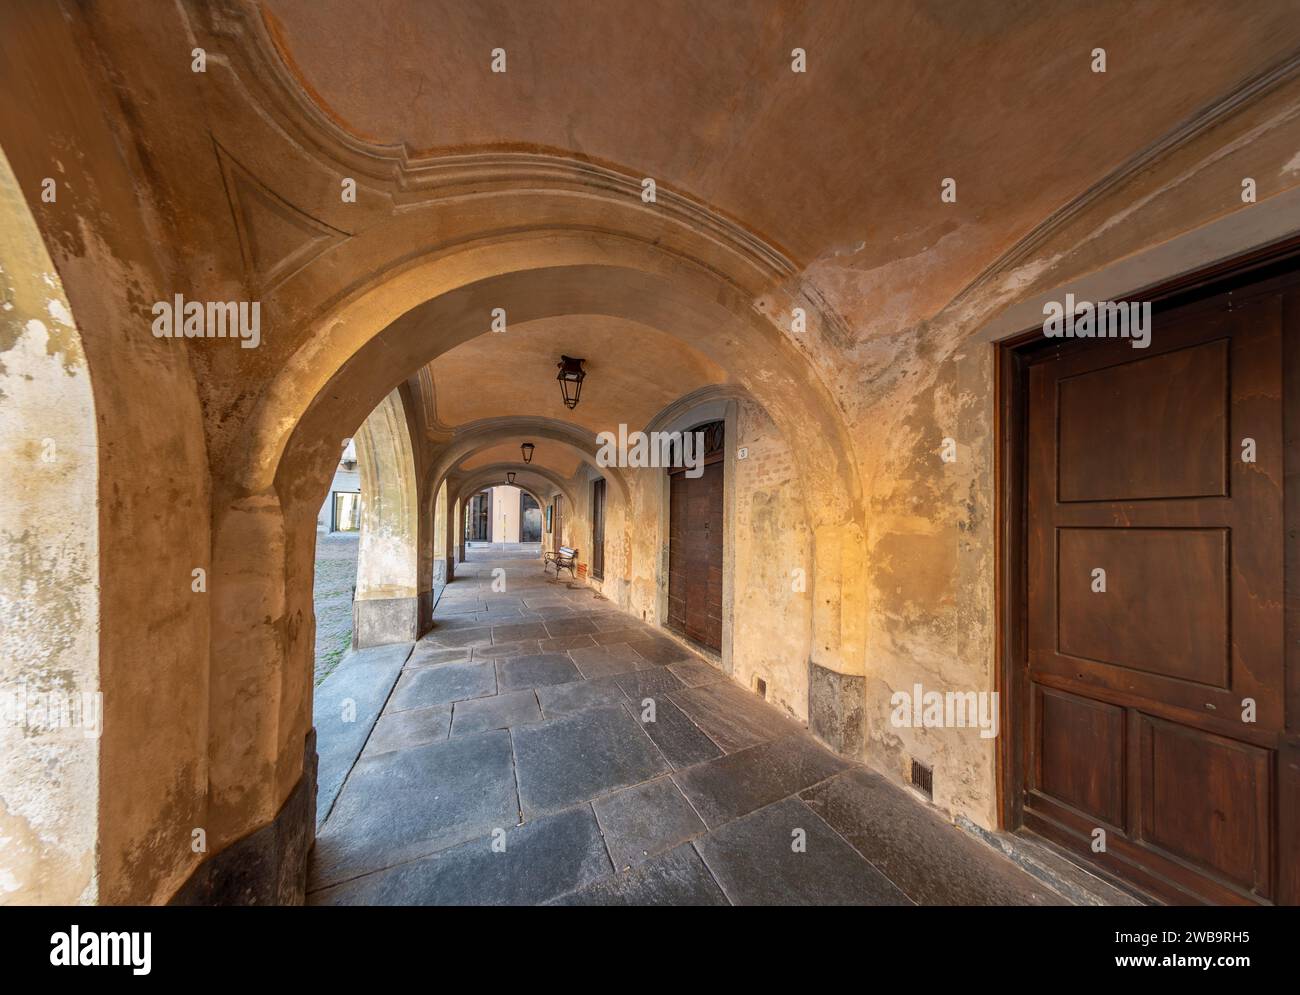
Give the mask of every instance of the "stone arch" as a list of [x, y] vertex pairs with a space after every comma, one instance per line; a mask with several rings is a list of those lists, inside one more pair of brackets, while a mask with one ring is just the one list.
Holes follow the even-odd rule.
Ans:
[[54, 264], [4, 153], [0, 151], [0, 443], [5, 472], [0, 479], [0, 506], [6, 510], [0, 529], [0, 603], [6, 611], [0, 634], [0, 828], [0, 873], [6, 904], [93, 904], [100, 900], [100, 737], [103, 727], [100, 661], [99, 445], [90, 372], [80, 333]]
[[416, 465], [407, 412], [400, 392], [394, 389], [368, 417], [354, 437], [361, 480], [362, 508], [354, 605], [353, 646], [359, 648], [390, 643], [413, 642], [425, 631], [432, 612], [429, 581], [421, 576]]
[[[819, 687], [830, 700], [810, 712], [812, 729], [838, 750], [855, 755], [860, 751], [864, 659], [865, 579], [862, 567], [863, 511], [850, 437], [830, 392], [799, 346], [765, 313], [774, 297], [752, 295], [739, 280], [634, 235], [549, 228], [430, 249], [356, 274], [351, 292], [303, 311], [307, 334], [248, 409], [241, 449], [215, 439], [214, 522], [217, 537], [214, 570], [239, 577], [243, 601], [275, 606], [266, 621], [228, 616], [214, 627], [212, 690], [214, 701], [260, 700], [268, 683], [288, 688], [278, 713], [241, 711], [238, 734], [228, 729], [212, 737], [215, 797], [244, 795], [250, 763], [275, 763], [291, 785], [298, 777], [288, 743], [310, 728], [309, 685], [310, 638], [300, 622], [311, 617], [310, 553], [316, 498], [325, 485], [336, 444], [397, 384], [443, 352], [488, 330], [490, 311], [503, 306], [513, 322], [576, 314], [611, 315], [659, 329], [689, 343], [754, 393], [791, 441], [799, 474], [815, 514], [813, 570], [809, 585], [815, 608], [810, 666], [827, 675]], [[219, 664], [236, 657], [268, 661], [258, 672]], [[226, 758], [234, 742], [244, 756]], [[283, 560], [265, 553], [283, 549]]]

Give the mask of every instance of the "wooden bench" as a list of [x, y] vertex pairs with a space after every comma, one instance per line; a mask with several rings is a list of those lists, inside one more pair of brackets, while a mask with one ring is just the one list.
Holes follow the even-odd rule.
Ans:
[[557, 580], [561, 569], [567, 569], [570, 573], [572, 579], [576, 579], [575, 570], [578, 558], [578, 550], [570, 547], [562, 546], [555, 550], [545, 552], [544, 574], [550, 566], [555, 566], [555, 573]]

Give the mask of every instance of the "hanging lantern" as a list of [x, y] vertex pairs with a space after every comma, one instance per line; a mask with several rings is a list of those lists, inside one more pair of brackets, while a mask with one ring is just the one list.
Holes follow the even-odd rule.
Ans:
[[557, 377], [561, 384], [565, 406], [571, 410], [575, 408], [579, 401], [582, 383], [586, 376], [586, 372], [583, 368], [584, 359], [562, 356], [558, 367], [560, 372]]
[[507, 479], [507, 483], [513, 485], [515, 482], [516, 477], [516, 473], [512, 471], [508, 471], [506, 475]]
[[532, 442], [527, 442], [521, 445], [521, 450], [523, 461], [527, 464], [531, 463], [534, 454], [535, 446]]

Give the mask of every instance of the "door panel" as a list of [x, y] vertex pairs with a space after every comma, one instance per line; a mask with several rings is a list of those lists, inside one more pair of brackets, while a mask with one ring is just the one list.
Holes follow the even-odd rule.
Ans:
[[670, 516], [668, 626], [696, 642], [720, 652], [722, 644], [723, 510], [723, 467], [720, 460], [704, 465], [702, 477], [692, 478], [681, 472], [670, 475]]
[[593, 547], [591, 557], [593, 579], [603, 579], [604, 575], [605, 512], [606, 482], [602, 477], [592, 483], [592, 521]]
[[[1282, 334], [1290, 288], [1271, 286], [1157, 313], [1149, 348], [1135, 351], [1126, 339], [1067, 342], [1031, 360], [1027, 375], [1025, 660], [1028, 694], [1022, 698], [1022, 810], [1025, 823], [1161, 896], [1174, 901], [1268, 902], [1275, 896], [1278, 802], [1274, 795], [1284, 727]], [[1093, 852], [1096, 829], [1105, 829], [1106, 850]], [[1242, 460], [1246, 439], [1254, 460]]]

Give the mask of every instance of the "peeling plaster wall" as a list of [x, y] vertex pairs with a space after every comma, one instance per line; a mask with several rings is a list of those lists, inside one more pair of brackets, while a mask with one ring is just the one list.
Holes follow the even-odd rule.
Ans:
[[[903, 782], [912, 756], [934, 766], [934, 804], [987, 828], [996, 825], [997, 741], [980, 737], [976, 729], [899, 729], [890, 722], [890, 696], [920, 683], [923, 690], [990, 691], [997, 689], [995, 557], [995, 349], [983, 330], [1018, 301], [1046, 293], [1058, 300], [1077, 281], [1105, 267], [1121, 266], [1138, 275], [1111, 290], [1111, 300], [1260, 245], [1248, 240], [1217, 250], [1205, 228], [1228, 215], [1284, 211], [1282, 195], [1299, 187], [1300, 84], [1292, 83], [1192, 137], [1150, 165], [1080, 206], [1071, 216], [1051, 227], [1008, 270], [973, 288], [929, 322], [849, 349], [836, 391], [850, 417], [868, 499], [867, 762]], [[1261, 201], [1243, 205], [1241, 180], [1255, 178]], [[1178, 259], [1156, 273], [1143, 259], [1158, 252]], [[939, 451], [946, 436], [957, 443], [957, 462], [943, 463]], [[1300, 213], [1291, 208], [1292, 220], [1268, 227], [1300, 232]], [[1040, 313], [1000, 333], [1011, 334], [1042, 320]], [[1169, 252], [1169, 242], [1184, 235], [1181, 251]]]
[[97, 443], [89, 370], [67, 299], [7, 161], [0, 154], [0, 466], [0, 507], [6, 510], [0, 526], [0, 776], [0, 904], [93, 904], [98, 898], [99, 732], [100, 728]]
[[808, 659], [811, 634], [812, 608], [809, 592], [811, 569], [811, 537], [803, 510], [803, 501], [789, 447], [761, 407], [749, 401], [739, 404], [737, 439], [727, 444], [733, 449], [745, 446], [748, 458], [734, 462], [736, 495], [734, 613], [732, 657], [734, 680], [753, 691], [755, 676], [766, 680], [768, 699], [805, 723], [808, 718]]
[[[35, 263], [30, 272], [57, 272], [81, 337], [93, 395], [97, 456], [98, 562], [66, 579], [99, 586], [98, 673], [103, 692], [103, 735], [98, 741], [98, 887], [87, 886], [91, 865], [75, 852], [62, 870], [61, 900], [93, 897], [101, 903], [147, 903], [167, 900], [204, 857], [194, 846], [194, 829], [205, 829], [209, 851], [226, 843], [211, 813], [209, 755], [210, 617], [223, 594], [211, 573], [212, 498], [202, 414], [191, 364], [192, 342], [152, 337], [150, 306], [190, 287], [184, 266], [202, 269], [222, 299], [244, 295], [210, 266], [205, 218], [158, 208], [163, 193], [140, 178], [154, 175], [154, 152], [130, 133], [120, 91], [104, 76], [84, 24], [53, 3], [8, 6], [0, 39], [0, 129], [20, 194], [40, 228], [52, 265]], [[64, 407], [55, 437], [67, 427], [73, 450], [91, 440], [80, 426], [90, 409]], [[84, 507], [74, 502], [67, 512], [69, 554], [88, 536], [76, 522]], [[198, 116], [184, 88], [177, 86], [174, 114]], [[31, 487], [2, 502], [10, 514], [29, 506]], [[163, 34], [138, 43], [165, 46], [174, 43], [161, 20], [151, 28]], [[193, 590], [195, 569], [209, 569], [207, 591]], [[57, 181], [57, 200], [40, 199], [44, 179]], [[254, 766], [244, 773], [244, 785], [264, 772]], [[94, 658], [94, 646], [83, 646], [85, 666]], [[46, 321], [57, 343], [61, 325]], [[64, 541], [49, 535], [51, 551]], [[242, 731], [249, 719], [231, 720]], [[4, 225], [15, 216], [6, 205]]]

